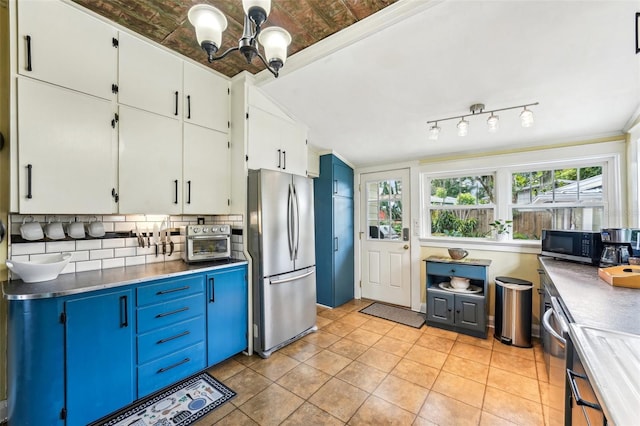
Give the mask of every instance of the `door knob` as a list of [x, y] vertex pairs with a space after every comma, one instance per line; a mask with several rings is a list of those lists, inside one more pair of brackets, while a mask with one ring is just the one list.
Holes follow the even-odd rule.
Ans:
[[404, 245], [404, 247], [402, 247], [406, 250], [409, 249], [409, 245]]

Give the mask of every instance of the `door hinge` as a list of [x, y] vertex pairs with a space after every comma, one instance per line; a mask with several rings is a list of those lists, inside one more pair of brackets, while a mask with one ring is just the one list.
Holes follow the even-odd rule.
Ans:
[[118, 48], [119, 46], [119, 40], [114, 37], [113, 39], [112, 37], [112, 45], [114, 48]]
[[62, 420], [66, 420], [67, 416], [67, 412], [66, 408], [62, 408], [60, 412], [60, 419]]
[[249, 162], [248, 161], [248, 155], [245, 155], [245, 161]]
[[65, 311], [64, 313], [63, 311], [60, 315], [60, 323], [62, 324], [66, 324], [66, 319], [67, 319]]
[[227, 202], [228, 206], [230, 206], [230, 199], [228, 199]]
[[230, 121], [227, 122], [228, 125], [228, 129], [230, 129]]
[[230, 149], [230, 143], [228, 140], [228, 149]]
[[119, 116], [116, 112], [114, 115], [114, 119], [112, 119], [111, 124], [112, 128], [115, 128], [116, 122], [117, 124], [119, 120]]
[[112, 84], [112, 88], [111, 86], [112, 92], [113, 94], [117, 94], [119, 90], [119, 88], [117, 84]]
[[249, 114], [247, 111], [246, 115], [246, 119], [249, 119]]
[[359, 283], [359, 287], [362, 288], [362, 282], [360, 279]]
[[228, 88], [228, 95], [230, 95], [230, 88]]

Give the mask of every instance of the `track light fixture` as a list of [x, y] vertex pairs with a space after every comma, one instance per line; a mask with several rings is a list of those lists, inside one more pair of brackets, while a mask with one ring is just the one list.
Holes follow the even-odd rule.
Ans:
[[523, 108], [523, 110], [520, 114], [521, 123], [522, 127], [531, 127], [533, 124], [533, 112], [526, 107], [538, 105], [539, 102], [504, 108], [497, 109], [488, 111], [484, 111], [485, 105], [481, 103], [471, 105], [469, 109], [471, 114], [449, 117], [436, 120], [428, 121], [427, 124], [433, 124], [429, 130], [429, 139], [433, 140], [437, 140], [441, 131], [440, 127], [438, 127], [438, 121], [459, 120], [456, 126], [459, 136], [467, 136], [469, 128], [469, 122], [466, 117], [485, 114], [490, 114], [487, 120], [487, 125], [489, 132], [497, 132], [499, 127], [499, 116], [495, 114], [496, 112]]
[[[292, 40], [290, 34], [285, 30], [279, 27], [269, 27], [262, 30], [261, 26], [266, 21], [270, 11], [271, 0], [243, 0], [244, 18], [243, 36], [238, 40], [238, 46], [230, 48], [219, 56], [214, 56], [218, 51], [221, 45], [222, 33], [227, 27], [227, 19], [220, 10], [210, 5], [204, 4], [195, 5], [188, 11], [188, 19], [195, 28], [198, 43], [207, 54], [209, 63], [225, 58], [228, 54], [234, 51], [240, 51], [249, 64], [257, 56], [269, 71], [277, 78], [279, 71], [284, 65], [287, 55], [287, 48]], [[264, 56], [260, 53], [258, 41], [264, 46]]]

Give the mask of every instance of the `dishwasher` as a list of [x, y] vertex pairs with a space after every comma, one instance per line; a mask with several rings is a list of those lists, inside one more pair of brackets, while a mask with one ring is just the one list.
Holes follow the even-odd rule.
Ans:
[[545, 364], [549, 381], [549, 392], [548, 399], [550, 410], [549, 416], [552, 424], [571, 425], [570, 391], [566, 372], [569, 365], [569, 319], [564, 311], [558, 298], [553, 294], [555, 289], [542, 269], [540, 275], [542, 287], [541, 314], [541, 339], [543, 348]]

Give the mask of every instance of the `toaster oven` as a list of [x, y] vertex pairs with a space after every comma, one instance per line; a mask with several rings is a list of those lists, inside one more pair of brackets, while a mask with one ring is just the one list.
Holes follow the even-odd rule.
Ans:
[[182, 256], [184, 261], [188, 263], [208, 261], [231, 258], [231, 244], [230, 240], [231, 230], [229, 225], [188, 225], [180, 229], [185, 238], [185, 245]]

